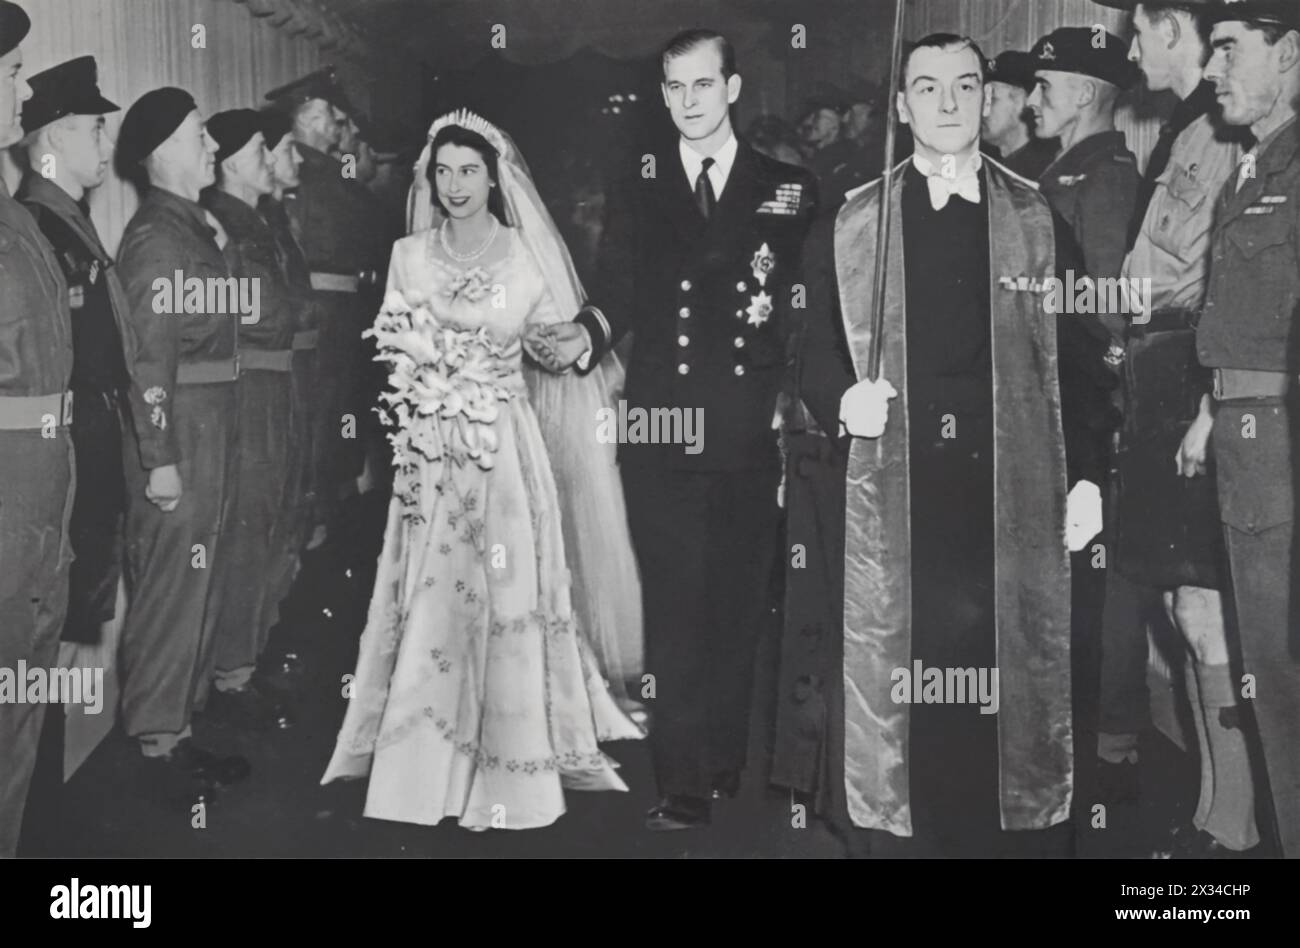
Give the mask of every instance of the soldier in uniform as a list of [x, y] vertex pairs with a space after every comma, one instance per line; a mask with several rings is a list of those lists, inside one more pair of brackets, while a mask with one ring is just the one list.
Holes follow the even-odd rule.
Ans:
[[1038, 138], [1033, 132], [1033, 118], [1027, 107], [1027, 98], [1036, 86], [1033, 61], [1027, 52], [1007, 49], [988, 63], [989, 114], [982, 119], [982, 150], [1000, 161], [1011, 170], [1032, 181], [1037, 181], [1056, 158], [1060, 144], [1058, 138]]
[[[1113, 122], [1117, 97], [1137, 80], [1138, 70], [1127, 60], [1126, 45], [1117, 37], [1085, 28], [1061, 28], [1038, 40], [1029, 53], [1036, 81], [1027, 103], [1034, 117], [1036, 137], [1060, 137], [1062, 150], [1038, 181], [1055, 214], [1065, 222], [1065, 241], [1058, 241], [1058, 255], [1071, 254], [1082, 263], [1077, 272], [1064, 274], [1068, 278], [1117, 278], [1126, 248], [1126, 237], [1138, 184], [1136, 161]], [[1089, 747], [1095, 739], [1100, 661], [1100, 633], [1109, 586], [1116, 581], [1112, 571], [1101, 568], [1092, 548], [1076, 551], [1072, 558], [1072, 627], [1074, 638], [1076, 748]], [[1107, 364], [1115, 372], [1121, 358], [1124, 318], [1117, 313], [1076, 314], [1066, 318], [1072, 330], [1086, 329], [1108, 345]], [[1095, 754], [1089, 750], [1079, 753], [1081, 802], [1094, 801]], [[1107, 467], [1113, 449], [1114, 429], [1104, 425], [1094, 433]], [[1107, 525], [1112, 523], [1115, 507], [1106, 475], [1098, 481], [1106, 499]], [[1109, 549], [1110, 531], [1098, 540]], [[1117, 390], [1113, 396], [1116, 417], [1120, 400]]]
[[1117, 37], [1107, 33], [1102, 47], [1093, 45], [1094, 31], [1086, 28], [1061, 28], [1040, 39], [1031, 51], [1036, 84], [1027, 101], [1035, 120], [1035, 135], [1041, 139], [1060, 137], [1062, 150], [1038, 181], [1054, 210], [1066, 220], [1076, 238], [1088, 277], [1117, 277], [1126, 249], [1126, 234], [1138, 187], [1136, 160], [1113, 121], [1117, 96], [1135, 83], [1139, 75], [1126, 57], [1126, 45]]
[[[1300, 855], [1300, 665], [1297, 661], [1293, 587], [1294, 453], [1298, 361], [1294, 338], [1300, 290], [1300, 126], [1295, 117], [1300, 88], [1300, 14], [1294, 2], [1251, 1], [1217, 5], [1211, 37], [1212, 56], [1206, 68], [1228, 124], [1248, 126], [1256, 141], [1220, 194], [1215, 211], [1208, 292], [1196, 334], [1197, 358], [1213, 371], [1213, 422], [1209, 440], [1214, 462], [1244, 668], [1260, 734], [1282, 855]], [[1203, 445], [1183, 446], [1182, 464], [1204, 464]]]
[[71, 431], [79, 466], [97, 473], [78, 482], [71, 523], [71, 540], [75, 558], [70, 575], [69, 609], [63, 637], [66, 642], [98, 643], [101, 626], [113, 616], [121, 567], [122, 523], [125, 507], [122, 450], [123, 421], [129, 413], [127, 364], [131, 361], [135, 342], [125, 322], [125, 300], [114, 268], [86, 211], [88, 192], [103, 183], [113, 151], [102, 116], [119, 108], [100, 94], [94, 57], [86, 56], [56, 66], [30, 79], [34, 94], [23, 108], [24, 146], [29, 168], [17, 196], [26, 205], [55, 250], [69, 287], [74, 357], [71, 389], [78, 409]]
[[120, 129], [117, 157], [120, 170], [142, 187], [142, 202], [126, 227], [119, 252], [119, 269], [129, 309], [129, 322], [139, 342], [130, 371], [140, 398], [132, 402], [135, 442], [127, 457], [127, 571], [130, 602], [121, 642], [123, 726], [161, 777], [194, 778], [203, 786], [235, 782], [248, 776], [248, 762], [238, 757], [217, 757], [191, 741], [191, 716], [208, 667], [216, 615], [209, 594], [224, 554], [218, 543], [235, 473], [237, 421], [237, 316], [224, 304], [211, 305], [215, 287], [224, 286], [231, 274], [218, 244], [217, 222], [197, 203], [202, 189], [213, 182], [213, 145], [192, 97], [180, 88], [161, 88], [144, 94], [128, 111]]
[[[73, 337], [72, 395], [77, 407], [70, 432], [79, 470], [92, 473], [77, 480], [69, 536], [74, 557], [69, 576], [69, 603], [62, 638], [66, 643], [93, 644], [100, 641], [101, 626], [114, 616], [121, 571], [125, 501], [122, 448], [129, 384], [126, 367], [133, 344], [125, 322], [125, 301], [112, 264], [85, 209], [89, 191], [104, 182], [113, 147], [105, 131], [103, 114], [119, 108], [101, 96], [97, 84], [95, 60], [89, 55], [54, 67], [30, 79], [33, 95], [23, 107], [24, 150], [29, 169], [17, 194], [53, 247], [68, 285]], [[63, 781], [64, 710], [57, 704], [46, 717], [42, 754], [33, 781], [27, 828], [54, 829], [59, 823], [58, 802]]]
[[296, 235], [307, 259], [320, 313], [318, 354], [321, 404], [317, 436], [325, 466], [318, 481], [323, 489], [317, 500], [327, 511], [323, 525], [333, 518], [332, 507], [339, 497], [356, 491], [355, 482], [364, 469], [363, 431], [365, 407], [357, 401], [362, 331], [368, 327], [374, 312], [361, 294], [364, 289], [377, 284], [379, 269], [372, 238], [367, 234], [368, 206], [362, 199], [364, 187], [344, 176], [345, 167], [336, 157], [345, 130], [336, 117], [335, 108], [345, 112], [351, 107], [328, 67], [269, 93], [266, 98], [291, 117], [293, 133], [302, 161], [298, 191], [286, 205]]
[[303, 251], [292, 230], [285, 206], [288, 193], [299, 186], [302, 159], [292, 135], [288, 117], [276, 109], [264, 109], [261, 113], [264, 141], [273, 158], [272, 167], [273, 190], [261, 198], [258, 208], [271, 233], [282, 284], [280, 290], [294, 301], [291, 305], [296, 321], [292, 343], [292, 423], [290, 472], [289, 479], [293, 487], [288, 501], [293, 525], [286, 538], [287, 551], [291, 558], [280, 586], [286, 595], [297, 570], [299, 555], [309, 541], [312, 527], [319, 522], [315, 507], [317, 487], [314, 477], [319, 466], [314, 463], [317, 402], [317, 350], [319, 335], [316, 304]]
[[[28, 211], [0, 184], [0, 648], [0, 667], [16, 672], [21, 661], [34, 668], [54, 668], [68, 601], [68, 570], [72, 558], [68, 530], [73, 501], [73, 447], [69, 432], [72, 397], [68, 390], [73, 368], [73, 345], [67, 285], [53, 251]], [[0, 711], [0, 858], [14, 857], [45, 715], [45, 704], [2, 701]], [[33, 92], [20, 74], [23, 56], [19, 45], [30, 30], [30, 19], [18, 5], [0, 0], [0, 147], [12, 146], [22, 137], [18, 110]]]
[[239, 318], [240, 375], [239, 380], [238, 467], [231, 510], [221, 537], [222, 556], [229, 560], [212, 592], [218, 616], [214, 649], [215, 680], [210, 710], [246, 726], [288, 726], [291, 718], [258, 688], [253, 678], [284, 595], [295, 492], [291, 471], [293, 337], [309, 301], [289, 289], [281, 273], [273, 232], [256, 209], [260, 200], [274, 191], [272, 159], [265, 145], [262, 117], [252, 108], [217, 113], [208, 121], [208, 133], [216, 143], [217, 185], [206, 193], [204, 201], [229, 238], [224, 250], [232, 275], [256, 288], [258, 307], [256, 317]]
[[820, 200], [818, 214], [831, 215], [839, 208], [848, 192], [870, 180], [868, 173], [868, 157], [858, 144], [847, 136], [844, 115], [848, 110], [844, 94], [829, 86], [825, 86], [821, 97], [811, 100], [805, 110], [806, 116], [800, 125], [801, 136], [813, 151], [807, 165], [818, 181]]
[[648, 829], [681, 829], [708, 823], [713, 794], [735, 795], [745, 760], [754, 653], [777, 524], [778, 452], [772, 422], [783, 375], [793, 284], [799, 281], [801, 246], [815, 203], [815, 181], [808, 172], [761, 156], [735, 137], [727, 113], [742, 88], [731, 45], [719, 34], [696, 29], [673, 38], [662, 53], [664, 100], [680, 133], [676, 148], [655, 156], [655, 175], [635, 178], [611, 200], [595, 294], [574, 321], [553, 328], [560, 364], [594, 365], [630, 329], [636, 334], [626, 385], [627, 410], [667, 410], [702, 417], [705, 430], [698, 454], [677, 444], [620, 444], [620, 459], [632, 536], [642, 574], [648, 672], [655, 674], [653, 745], [661, 802], [646, 815]]
[[1139, 3], [1134, 0], [1100, 0], [1104, 5], [1133, 11], [1134, 32], [1130, 56], [1141, 68], [1151, 91], [1172, 90], [1179, 99], [1154, 148], [1138, 193], [1137, 228], [1120, 276], [1150, 281], [1152, 310], [1128, 325], [1123, 372], [1125, 415], [1116, 462], [1118, 481], [1115, 552], [1103, 633], [1098, 753], [1107, 786], [1128, 795], [1137, 788], [1138, 733], [1146, 723], [1147, 620], [1160, 621], [1164, 611], [1189, 645], [1184, 674], [1198, 745], [1201, 772], [1200, 799], [1190, 824], [1157, 845], [1160, 854], [1201, 857], [1243, 852], [1259, 842], [1254, 819], [1254, 791], [1231, 670], [1221, 595], [1223, 550], [1214, 480], [1203, 464], [1170, 465], [1183, 444], [1203, 446], [1211, 424], [1208, 374], [1197, 364], [1194, 337], [1206, 289], [1215, 197], [1235, 171], [1241, 151], [1237, 135], [1218, 120], [1213, 85], [1203, 79], [1202, 68], [1208, 57], [1202, 13], [1206, 4]]

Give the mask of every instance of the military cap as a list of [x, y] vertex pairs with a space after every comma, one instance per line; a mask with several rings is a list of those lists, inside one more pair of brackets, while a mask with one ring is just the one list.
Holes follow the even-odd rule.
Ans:
[[6, 55], [18, 46], [30, 31], [30, 19], [24, 10], [18, 5], [7, 0], [0, 0], [0, 55]]
[[350, 115], [355, 111], [337, 80], [334, 67], [328, 64], [319, 70], [269, 92], [265, 98], [283, 111], [290, 112], [305, 102], [320, 98]]
[[1241, 21], [1258, 26], [1270, 25], [1300, 31], [1300, 0], [1214, 0], [1209, 4], [1208, 13], [1211, 22]]
[[66, 115], [101, 115], [118, 111], [120, 107], [103, 96], [97, 84], [97, 65], [94, 57], [87, 55], [59, 64], [31, 77], [29, 83], [33, 91], [32, 97], [23, 105], [22, 122], [24, 133], [30, 133]]
[[1135, 84], [1141, 73], [1127, 58], [1128, 44], [1113, 34], [1084, 27], [1067, 27], [1058, 29], [1037, 40], [1030, 53], [1034, 69], [1040, 71], [1056, 71], [1082, 74], [1105, 81], [1125, 90]]
[[986, 71], [986, 82], [1001, 82], [1031, 91], [1035, 84], [1035, 61], [1028, 52], [1014, 50], [1006, 50], [988, 61]]
[[273, 107], [265, 107], [258, 112], [262, 123], [261, 129], [267, 148], [273, 150], [278, 146], [285, 136], [289, 135], [292, 129], [291, 121], [286, 113]]
[[235, 109], [218, 113], [210, 117], [206, 124], [207, 132], [219, 146], [214, 159], [219, 163], [239, 151], [257, 134], [263, 131], [263, 119], [257, 111], [250, 109]]
[[173, 87], [163, 87], [144, 94], [127, 111], [118, 136], [117, 155], [120, 166], [129, 167], [139, 164], [172, 135], [190, 113], [198, 108], [189, 92]]

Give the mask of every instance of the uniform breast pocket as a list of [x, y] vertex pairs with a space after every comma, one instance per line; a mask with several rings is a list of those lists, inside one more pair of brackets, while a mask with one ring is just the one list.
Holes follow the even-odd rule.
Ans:
[[1290, 221], [1270, 205], [1256, 205], [1268, 208], [1269, 213], [1245, 214], [1229, 225], [1227, 229], [1227, 237], [1245, 258], [1252, 259], [1270, 252], [1284, 252], [1291, 235]]
[[1203, 206], [1209, 197], [1206, 187], [1182, 168], [1175, 170], [1167, 182], [1162, 198], [1153, 211], [1158, 215], [1149, 233], [1152, 242], [1161, 249], [1186, 263], [1190, 263], [1189, 254], [1195, 252], [1195, 237], [1209, 226], [1209, 220], [1198, 223], [1197, 218], [1205, 212]]

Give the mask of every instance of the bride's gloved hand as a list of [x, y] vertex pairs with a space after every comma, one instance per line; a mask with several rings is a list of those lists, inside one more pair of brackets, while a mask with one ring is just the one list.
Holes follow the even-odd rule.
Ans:
[[553, 372], [565, 372], [593, 348], [586, 329], [578, 323], [563, 322], [549, 325], [543, 329], [544, 349], [549, 361], [544, 358], [538, 360]]
[[539, 324], [533, 324], [526, 328], [522, 337], [522, 345], [529, 356], [537, 363], [550, 371], [559, 371], [554, 367], [555, 355], [546, 332], [546, 326]]

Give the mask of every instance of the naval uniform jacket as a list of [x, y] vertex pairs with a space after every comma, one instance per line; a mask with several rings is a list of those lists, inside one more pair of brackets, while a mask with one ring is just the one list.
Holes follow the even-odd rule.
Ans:
[[678, 445], [620, 444], [619, 462], [696, 471], [735, 471], [777, 467], [778, 455], [772, 421], [784, 374], [786, 345], [796, 308], [804, 305], [801, 281], [801, 246], [816, 209], [817, 187], [811, 172], [763, 156], [741, 140], [728, 178], [709, 221], [701, 215], [675, 143], [642, 161], [642, 172], [611, 195], [601, 256], [591, 298], [576, 320], [591, 334], [591, 367], [630, 329], [635, 337], [624, 391], [628, 409], [703, 409], [703, 450], [689, 455]]

